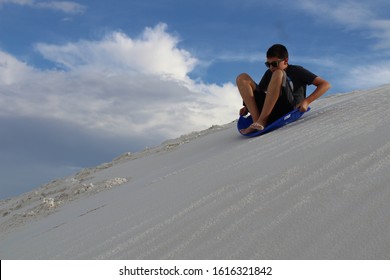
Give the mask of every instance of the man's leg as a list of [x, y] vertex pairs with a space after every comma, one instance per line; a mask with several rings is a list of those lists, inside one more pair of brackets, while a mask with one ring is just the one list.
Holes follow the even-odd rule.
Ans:
[[253, 80], [248, 74], [244, 73], [238, 76], [236, 80], [236, 83], [241, 96], [248, 110], [252, 117], [256, 117], [253, 119], [257, 119], [260, 115], [259, 110], [256, 103], [254, 95], [254, 92], [256, 88], [256, 84]]
[[284, 74], [282, 70], [276, 70], [272, 75], [272, 77], [267, 89], [267, 92], [264, 104], [259, 117], [256, 122], [254, 118], [254, 122], [251, 126], [252, 128], [260, 130], [264, 129], [264, 128], [267, 124], [268, 118], [270, 115], [280, 95], [283, 79]]
[[[236, 80], [236, 83], [241, 96], [248, 110], [251, 115], [253, 120], [257, 120], [259, 118], [260, 114], [259, 109], [257, 106], [256, 101], [254, 96], [254, 92], [256, 88], [256, 84], [253, 80], [248, 74], [244, 73], [238, 76]], [[242, 133], [245, 134], [255, 131], [255, 129], [248, 127], [250, 128], [244, 129], [243, 128]]]

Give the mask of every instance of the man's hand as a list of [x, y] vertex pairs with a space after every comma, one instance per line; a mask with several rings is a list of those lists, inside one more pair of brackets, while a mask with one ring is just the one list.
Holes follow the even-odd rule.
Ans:
[[310, 103], [305, 99], [306, 100], [304, 100], [297, 105], [296, 108], [299, 108], [299, 111], [302, 112], [306, 112], [308, 109]]
[[317, 87], [316, 88], [309, 96], [297, 105], [296, 108], [299, 108], [300, 112], [305, 112], [308, 110], [309, 104], [319, 98], [331, 87], [330, 83], [323, 79], [319, 77], [316, 77], [313, 82], [313, 85]]
[[239, 115], [241, 116], [245, 116], [250, 112], [248, 110], [245, 106], [241, 108], [239, 112]]

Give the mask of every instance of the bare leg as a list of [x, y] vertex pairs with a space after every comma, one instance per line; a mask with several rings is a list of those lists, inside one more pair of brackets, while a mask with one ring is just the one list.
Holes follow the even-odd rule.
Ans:
[[[260, 113], [256, 103], [254, 95], [254, 91], [256, 87], [256, 84], [251, 77], [247, 74], [243, 73], [238, 76], [236, 80], [236, 83], [241, 96], [248, 110], [251, 115], [253, 120], [257, 120], [260, 116]], [[244, 134], [250, 133], [256, 130], [252, 128], [248, 127], [250, 128], [244, 129], [241, 132]]]
[[237, 86], [241, 96], [252, 117], [254, 116], [256, 120], [260, 115], [259, 110], [256, 103], [254, 95], [254, 91], [256, 87], [256, 83], [253, 80], [249, 75], [244, 73], [239, 75], [236, 80]]
[[283, 79], [283, 71], [281, 70], [276, 70], [272, 75], [272, 77], [267, 89], [267, 92], [264, 104], [260, 115], [256, 122], [254, 118], [254, 123], [250, 126], [254, 129], [262, 130], [267, 124], [268, 118], [272, 111], [280, 95], [281, 88]]

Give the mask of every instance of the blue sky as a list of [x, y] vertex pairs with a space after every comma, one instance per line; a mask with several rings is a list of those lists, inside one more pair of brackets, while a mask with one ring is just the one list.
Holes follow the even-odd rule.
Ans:
[[264, 73], [265, 51], [274, 43], [286, 44], [290, 53], [290, 63], [301, 65], [331, 82], [333, 86], [329, 94], [346, 92], [379, 86], [390, 82], [390, 4], [388, 0], [368, 1], [315, 1], [301, 0], [294, 1], [232, 0], [157, 0], [63, 1], [25, 0], [0, 0], [0, 173], [1, 181], [0, 198], [11, 196], [34, 188], [53, 179], [77, 172], [80, 168], [98, 165], [126, 152], [135, 152], [189, 132], [207, 128], [214, 124], [224, 124], [236, 119], [241, 103], [234, 82], [238, 73], [247, 72], [257, 81]]

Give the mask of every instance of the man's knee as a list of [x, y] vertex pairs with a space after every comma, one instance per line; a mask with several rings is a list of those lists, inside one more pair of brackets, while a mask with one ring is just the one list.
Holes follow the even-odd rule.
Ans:
[[253, 80], [248, 74], [244, 73], [243, 73], [239, 75], [238, 75], [236, 79], [236, 84], [238, 87], [243, 86], [249, 85], [254, 89], [256, 86], [255, 82]]
[[281, 79], [283, 78], [284, 72], [283, 70], [279, 69], [275, 70], [272, 74], [272, 78]]
[[236, 83], [239, 84], [245, 81], [251, 80], [251, 77], [247, 74], [245, 73], [241, 73], [243, 74], [238, 75], [236, 79]]
[[278, 69], [274, 71], [271, 78], [270, 84], [281, 86], [282, 86], [284, 76], [284, 72], [285, 71]]

